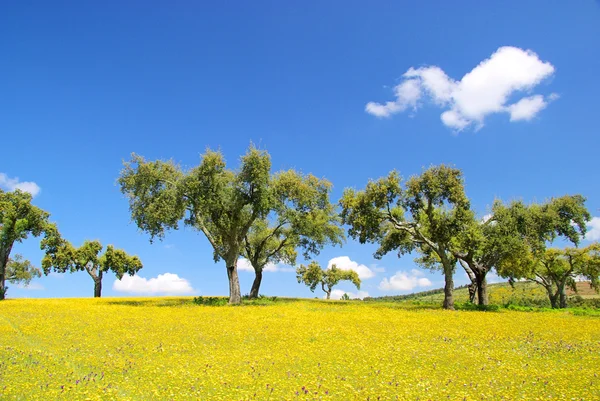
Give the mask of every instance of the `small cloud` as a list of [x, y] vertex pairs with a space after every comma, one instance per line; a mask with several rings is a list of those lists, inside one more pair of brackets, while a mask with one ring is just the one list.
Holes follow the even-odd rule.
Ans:
[[352, 270], [358, 273], [360, 280], [368, 279], [376, 275], [369, 267], [368, 267], [351, 260], [348, 256], [342, 256], [333, 258], [328, 262], [327, 269], [331, 269], [335, 263], [336, 267], [342, 270]]
[[[362, 299], [369, 296], [369, 293], [365, 291], [358, 291], [355, 293], [338, 289], [334, 289], [331, 293], [331, 299], [337, 300], [341, 299], [344, 294], [348, 295], [350, 299]], [[326, 298], [326, 295], [323, 297]]]
[[8, 191], [13, 191], [17, 189], [21, 190], [21, 191], [30, 193], [34, 197], [40, 193], [41, 189], [35, 182], [21, 182], [18, 177], [10, 178], [4, 173], [0, 173], [0, 187]]
[[491, 219], [494, 216], [491, 213], [489, 214], [487, 214], [483, 216], [481, 222], [484, 223]]
[[40, 284], [35, 282], [32, 282], [27, 285], [19, 284], [18, 283], [17, 288], [25, 290], [33, 290], [31, 291], [45, 290], [45, 288], [44, 286]]
[[418, 287], [428, 287], [432, 286], [432, 282], [428, 278], [422, 277], [424, 273], [416, 269], [414, 269], [409, 272], [398, 271], [396, 274], [389, 278], [384, 278], [379, 285], [379, 289], [383, 291], [408, 291]]
[[600, 240], [600, 217], [594, 217], [587, 223], [588, 229], [588, 230], [586, 234], [585, 239], [589, 241], [596, 241]]
[[395, 100], [383, 103], [369, 102], [365, 108], [366, 112], [377, 117], [389, 117], [394, 114], [403, 112], [408, 109], [415, 110], [419, 107], [421, 100], [427, 100], [444, 109], [440, 117], [444, 125], [456, 131], [460, 131], [470, 126], [477, 130], [483, 127], [485, 118], [496, 113], [509, 113], [511, 122], [531, 120], [552, 101], [558, 99], [558, 94], [553, 93], [545, 97], [539, 94], [525, 97], [512, 104], [507, 104], [508, 100], [516, 93], [529, 91], [554, 74], [556, 68], [550, 63], [542, 60], [532, 51], [510, 46], [499, 47], [489, 58], [482, 61], [459, 80], [452, 79], [438, 66], [411, 67], [403, 76], [403, 81], [394, 88]]
[[136, 294], [147, 294], [152, 295], [156, 294], [169, 295], [177, 295], [192, 294], [196, 292], [192, 287], [188, 280], [181, 278], [176, 274], [168, 273], [163, 273], [154, 278], [147, 279], [136, 274], [135, 276], [124, 275], [121, 280], [116, 280], [113, 284], [113, 291]]
[[164, 247], [166, 249], [174, 249], [175, 247], [175, 245], [173, 244], [165, 244]]

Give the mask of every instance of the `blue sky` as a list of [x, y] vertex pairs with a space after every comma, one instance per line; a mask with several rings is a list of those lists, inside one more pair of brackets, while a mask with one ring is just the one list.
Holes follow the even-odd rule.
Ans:
[[[495, 198], [533, 201], [566, 194], [583, 193], [594, 216], [600, 216], [600, 188], [598, 184], [598, 94], [600, 90], [600, 2], [592, 1], [571, 2], [542, 0], [524, 2], [436, 1], [414, 5], [398, 2], [256, 2], [151, 4], [146, 2], [4, 2], [0, 16], [0, 132], [3, 152], [0, 161], [0, 184], [6, 191], [19, 185], [40, 190], [33, 202], [49, 212], [65, 237], [77, 245], [86, 239], [98, 239], [138, 255], [145, 265], [134, 285], [146, 291], [191, 288], [198, 294], [227, 295], [225, 266], [212, 263], [212, 252], [205, 238], [189, 229], [168, 234], [164, 241], [153, 244], [130, 221], [127, 202], [115, 184], [124, 159], [133, 151], [150, 159], [171, 158], [188, 167], [196, 164], [206, 147], [220, 148], [233, 167], [251, 141], [270, 152], [274, 170], [294, 168], [328, 178], [334, 183], [333, 199], [338, 200], [345, 187], [363, 188], [369, 178], [378, 178], [397, 168], [406, 178], [431, 164], [452, 163], [464, 171], [468, 193], [476, 210], [484, 216]], [[373, 259], [374, 247], [349, 241], [341, 248], [326, 248], [317, 259], [324, 266], [333, 258], [370, 269], [361, 289], [372, 296], [403, 293], [442, 286], [441, 273], [417, 272], [411, 256]], [[29, 289], [10, 287], [9, 297], [91, 297], [94, 285], [85, 272], [50, 276], [35, 281]], [[284, 296], [321, 296], [296, 283], [294, 272], [280, 271], [266, 273], [261, 293]], [[13, 248], [39, 266], [42, 256], [37, 239], [29, 239]], [[103, 296], [130, 295], [113, 289], [114, 276], [105, 277]], [[242, 293], [248, 293], [253, 274], [241, 271]], [[465, 283], [464, 273], [458, 269], [455, 281]], [[600, 218], [593, 233], [600, 238]], [[357, 291], [341, 284], [340, 289]], [[173, 282], [174, 275], [185, 281]]]

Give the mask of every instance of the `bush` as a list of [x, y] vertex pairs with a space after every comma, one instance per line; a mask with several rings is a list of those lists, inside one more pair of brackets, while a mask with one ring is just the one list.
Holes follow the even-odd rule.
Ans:
[[481, 305], [469, 302], [465, 302], [463, 303], [457, 302], [454, 307], [458, 310], [481, 311], [483, 311], [496, 312], [500, 310], [500, 306], [492, 304], [488, 305]]
[[227, 305], [228, 301], [228, 299], [223, 297], [208, 297], [198, 296], [193, 299], [194, 304], [208, 306], [222, 306]]

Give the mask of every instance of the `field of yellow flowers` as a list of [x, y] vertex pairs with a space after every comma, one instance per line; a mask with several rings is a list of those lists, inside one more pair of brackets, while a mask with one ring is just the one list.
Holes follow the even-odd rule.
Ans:
[[600, 318], [574, 315], [568, 313], [484, 312], [403, 309], [390, 304], [309, 300], [282, 300], [266, 306], [215, 307], [194, 305], [189, 298], [119, 299], [96, 299], [8, 300], [0, 303], [0, 399], [5, 400], [425, 400], [548, 400], [600, 400]]

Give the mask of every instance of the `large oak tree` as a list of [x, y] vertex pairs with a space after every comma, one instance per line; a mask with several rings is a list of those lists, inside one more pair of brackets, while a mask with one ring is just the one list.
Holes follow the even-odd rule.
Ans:
[[445, 280], [443, 308], [454, 309], [453, 292], [454, 285], [453, 276], [457, 260], [453, 252], [456, 241], [459, 235], [467, 226], [473, 217], [469, 201], [465, 193], [462, 172], [455, 168], [441, 165], [431, 167], [418, 176], [411, 177], [402, 188], [400, 175], [394, 170], [387, 177], [369, 182], [364, 190], [358, 191], [347, 189], [341, 200], [343, 223], [350, 225], [349, 234], [361, 242], [378, 243], [379, 247], [374, 256], [380, 258], [391, 251], [397, 251], [399, 256], [417, 250], [422, 256], [415, 260], [428, 268], [440, 266], [444, 274]]
[[188, 170], [184, 170], [172, 161], [147, 161], [142, 157], [134, 154], [131, 161], [126, 163], [119, 179], [121, 190], [128, 197], [132, 218], [140, 229], [150, 234], [151, 239], [163, 237], [168, 230], [178, 229], [181, 224], [203, 233], [212, 246], [214, 261], [224, 260], [229, 284], [230, 303], [236, 304], [241, 302], [241, 296], [237, 265], [238, 258], [243, 254], [246, 237], [255, 222], [266, 218], [273, 209], [272, 195], [269, 187], [271, 179], [271, 160], [267, 152], [251, 147], [241, 159], [241, 165], [237, 170], [227, 169], [223, 154], [208, 149], [202, 157], [199, 165]]
[[245, 238], [243, 256], [248, 259], [255, 272], [255, 277], [249, 295], [251, 299], [258, 296], [264, 268], [269, 264], [285, 263], [291, 265], [296, 264], [297, 250], [301, 249], [305, 258], [318, 254], [323, 247], [328, 244], [341, 244], [344, 238], [343, 230], [340, 226], [340, 219], [329, 198], [331, 183], [324, 179], [320, 179], [312, 175], [303, 175], [293, 170], [289, 170], [275, 174], [270, 186], [272, 195], [273, 212], [270, 219], [257, 220], [252, 226]]

